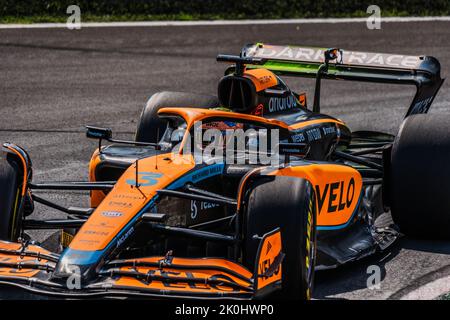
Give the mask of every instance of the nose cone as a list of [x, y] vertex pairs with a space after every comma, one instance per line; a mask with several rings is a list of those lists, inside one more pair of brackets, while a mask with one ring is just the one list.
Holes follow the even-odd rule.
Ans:
[[159, 155], [139, 160], [138, 169], [135, 164], [130, 166], [117, 182], [114, 187], [91, 215], [78, 232], [68, 247], [63, 253], [52, 277], [60, 282], [78, 280], [84, 283], [92, 281], [108, 256], [113, 252], [120, 249], [133, 235], [142, 214], [151, 209], [158, 197], [157, 190], [173, 185], [178, 181], [183, 184], [179, 178], [194, 167], [192, 159], [188, 162], [174, 166], [172, 162], [166, 160], [170, 155]]
[[65, 283], [69, 289], [76, 289], [76, 283], [83, 285], [93, 280], [96, 274], [96, 268], [103, 252], [97, 251], [92, 252], [75, 250], [67, 248], [63, 253], [55, 268], [52, 279], [60, 283]]

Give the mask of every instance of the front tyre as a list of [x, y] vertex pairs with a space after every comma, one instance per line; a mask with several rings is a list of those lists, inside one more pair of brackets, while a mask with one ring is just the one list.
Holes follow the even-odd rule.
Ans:
[[245, 242], [244, 246], [245, 260], [248, 266], [254, 265], [258, 245], [258, 241], [253, 239], [254, 234], [260, 236], [280, 226], [282, 241], [282, 250], [285, 255], [282, 265], [282, 279], [281, 290], [273, 297], [285, 300], [306, 300], [311, 298], [313, 287], [315, 262], [316, 258], [316, 209], [312, 185], [307, 180], [293, 177], [279, 176], [264, 177], [257, 180], [250, 186], [245, 208], [246, 218], [244, 229]]
[[20, 227], [22, 218], [19, 209], [21, 197], [21, 190], [19, 180], [20, 176], [17, 164], [13, 161], [7, 158], [0, 158], [0, 240], [12, 241], [16, 241], [20, 234]]

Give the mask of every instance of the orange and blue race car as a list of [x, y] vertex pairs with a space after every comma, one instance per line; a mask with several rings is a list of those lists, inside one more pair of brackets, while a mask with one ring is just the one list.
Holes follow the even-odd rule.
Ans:
[[[3, 143], [4, 154], [0, 160], [0, 284], [2, 290], [22, 290], [32, 295], [65, 298], [137, 297], [254, 299], [270, 297], [285, 299], [311, 299], [315, 270], [332, 268], [388, 248], [402, 234], [430, 238], [448, 238], [450, 227], [450, 168], [450, 138], [447, 118], [426, 113], [442, 84], [439, 62], [433, 57], [374, 53], [292, 46], [273, 46], [259, 43], [245, 46], [239, 56], [219, 55], [216, 60], [230, 63], [218, 85], [217, 97], [177, 92], [162, 92], [154, 94], [143, 109], [133, 141], [116, 140], [109, 128], [87, 127], [87, 137], [98, 140], [98, 147], [92, 155], [87, 179], [83, 182], [37, 182], [32, 179], [33, 168], [30, 157], [25, 150], [11, 143]], [[377, 82], [415, 85], [417, 90], [397, 136], [379, 132], [363, 131], [352, 132], [342, 120], [320, 113], [321, 79]], [[82, 190], [90, 192], [90, 208], [65, 207], [41, 197], [39, 190]], [[315, 78], [315, 90], [312, 107], [307, 106], [306, 94], [293, 92], [282, 79], [282, 75]], [[27, 230], [59, 230], [61, 250], [52, 252], [31, 239]], [[29, 218], [37, 202], [68, 215], [66, 219], [38, 220]]]

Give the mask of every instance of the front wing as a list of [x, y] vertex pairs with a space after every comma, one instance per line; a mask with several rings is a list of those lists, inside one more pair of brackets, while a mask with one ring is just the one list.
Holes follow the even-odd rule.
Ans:
[[280, 288], [281, 284], [281, 268], [284, 255], [281, 250], [281, 232], [277, 229], [263, 236], [261, 240], [253, 273], [238, 263], [224, 259], [214, 258], [179, 258], [170, 256], [160, 257], [148, 257], [135, 259], [115, 260], [107, 263], [97, 271], [97, 278], [87, 282], [75, 269], [69, 277], [62, 278], [54, 274], [55, 267], [60, 257], [38, 246], [25, 243], [15, 243], [0, 241], [0, 285], [7, 288], [11, 286], [22, 289], [37, 295], [52, 296], [67, 298], [124, 297], [151, 297], [215, 299], [219, 298], [244, 299], [261, 298]]

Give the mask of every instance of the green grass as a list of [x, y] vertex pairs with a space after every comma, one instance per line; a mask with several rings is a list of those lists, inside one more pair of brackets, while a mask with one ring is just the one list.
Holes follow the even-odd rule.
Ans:
[[[100, 15], [82, 14], [81, 16], [82, 22], [106, 22], [129, 21], [162, 21], [173, 20], [184, 21], [207, 20], [253, 19], [305, 18], [323, 17], [321, 14], [313, 15], [307, 12], [304, 14], [296, 14], [294, 13], [287, 17], [283, 17], [275, 15], [268, 16], [264, 15], [247, 16], [243, 14], [223, 15], [197, 14], [184, 14], [184, 13], [169, 15]], [[53, 16], [49, 15], [39, 15], [35, 16], [0, 16], [0, 23], [8, 24], [15, 23], [27, 24], [34, 23], [63, 23], [67, 21], [68, 15]], [[350, 14], [336, 13], [331, 17], [368, 17], [367, 13], [363, 11], [356, 11]], [[382, 17], [397, 16], [406, 16], [411, 15], [407, 12], [403, 11], [382, 11]], [[436, 14], [424, 12], [422, 15], [436, 15]], [[441, 15], [446, 15], [450, 13], [445, 12]]]
[[449, 293], [442, 295], [437, 298], [437, 300], [450, 300], [450, 293]]
[[[163, 21], [176, 20], [183, 21], [204, 20], [202, 19], [208, 20], [221, 19], [217, 16], [197, 16], [185, 14], [173, 15], [92, 15], [82, 14], [81, 16], [82, 22], [106, 22], [129, 21]], [[0, 23], [23, 23], [23, 24], [48, 22], [49, 23], [63, 23], [67, 21], [68, 16], [53, 16], [42, 15], [38, 16], [26, 16], [20, 17], [8, 16], [0, 17]]]

